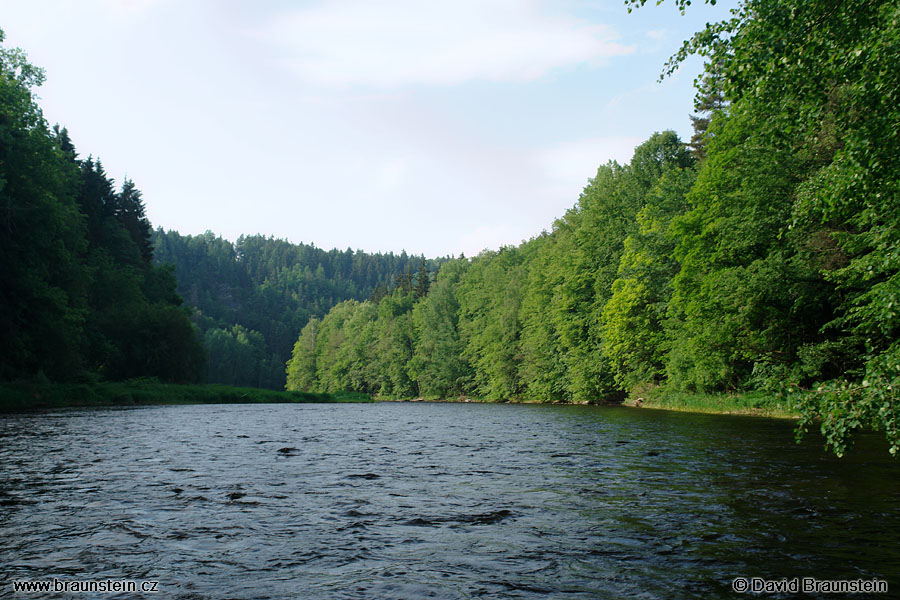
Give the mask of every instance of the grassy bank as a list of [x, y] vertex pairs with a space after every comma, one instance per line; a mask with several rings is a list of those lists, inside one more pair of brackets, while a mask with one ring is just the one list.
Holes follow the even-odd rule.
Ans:
[[308, 403], [373, 402], [367, 394], [343, 392], [333, 394], [323, 393], [288, 392], [250, 388], [241, 388], [212, 384], [182, 385], [166, 384], [153, 380], [135, 380], [120, 382], [107, 382], [87, 384], [35, 383], [26, 382], [0, 383], [0, 411], [14, 411], [41, 408], [178, 404], [261, 403]]
[[786, 400], [777, 398], [775, 395], [762, 392], [704, 394], [683, 392], [668, 390], [663, 387], [653, 387], [634, 392], [623, 404], [644, 408], [705, 413], [750, 415], [781, 418], [798, 418], [799, 414]]

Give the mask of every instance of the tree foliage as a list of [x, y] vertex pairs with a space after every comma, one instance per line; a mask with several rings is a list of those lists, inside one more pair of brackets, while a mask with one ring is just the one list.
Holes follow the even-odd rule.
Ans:
[[[516, 248], [508, 247], [454, 264], [452, 275], [412, 294], [411, 277], [395, 284], [412, 297], [412, 337], [375, 329], [378, 351], [393, 356], [390, 367], [377, 355], [375, 378], [401, 372], [399, 363], [407, 356], [410, 385], [378, 388], [389, 396], [420, 388], [429, 396], [473, 395], [496, 400], [523, 397], [544, 401], [595, 401], [652, 384], [699, 392], [757, 390], [795, 395], [803, 412], [801, 431], [818, 422], [830, 445], [839, 455], [847, 449], [852, 431], [866, 427], [885, 429], [893, 453], [900, 448], [897, 391], [900, 387], [900, 194], [900, 91], [900, 2], [867, 0], [744, 0], [725, 22], [712, 23], [685, 42], [663, 69], [668, 76], [692, 53], [706, 58], [706, 72], [697, 79], [695, 134], [688, 149], [671, 131], [657, 134], [637, 148], [630, 163], [601, 165], [573, 207], [547, 231]], [[627, 0], [628, 9], [644, 5], [646, 0]], [[680, 11], [688, 10], [690, 0], [675, 0]]]
[[[260, 235], [242, 236], [234, 243], [208, 232], [193, 237], [159, 229], [150, 236], [155, 250], [154, 261], [160, 265], [173, 265], [177, 276], [178, 290], [192, 310], [192, 319], [200, 331], [210, 361], [205, 374], [207, 382], [237, 385], [250, 385], [281, 390], [285, 385], [285, 363], [290, 357], [299, 332], [313, 318], [321, 320], [332, 307], [346, 300], [362, 301], [380, 291], [379, 299], [388, 293], [393, 282], [400, 279], [408, 292], [412, 289], [411, 270], [418, 268], [415, 283], [417, 298], [426, 295], [431, 277], [444, 259], [431, 260], [402, 254], [371, 254], [358, 251], [322, 250], [311, 244], [299, 244]], [[259, 351], [244, 356], [250, 361], [235, 369], [223, 359], [232, 351], [229, 336], [222, 333], [234, 330], [237, 325], [259, 342]]]
[[690, 196], [697, 207], [682, 220], [677, 254], [683, 270], [676, 278], [676, 304], [685, 320], [669, 369], [682, 385], [701, 387], [789, 383], [800, 395], [805, 427], [819, 419], [830, 445], [841, 454], [852, 431], [860, 427], [885, 428], [894, 453], [900, 448], [896, 395], [900, 373], [896, 359], [900, 289], [897, 254], [900, 219], [897, 173], [900, 161], [900, 2], [874, 0], [745, 0], [727, 21], [710, 24], [686, 42], [665, 68], [668, 74], [690, 53], [704, 56], [729, 107], [720, 122], [711, 124], [717, 138], [710, 142], [709, 157]]
[[0, 340], [4, 350], [0, 377], [7, 379], [41, 376], [57, 380], [106, 378], [115, 379], [149, 376], [168, 381], [186, 382], [198, 379], [204, 354], [175, 290], [175, 280], [169, 269], [153, 266], [149, 230], [140, 191], [128, 180], [118, 192], [99, 160], [79, 158], [65, 128], [48, 128], [31, 90], [43, 82], [43, 72], [29, 64], [22, 50], [0, 48], [0, 251]]
[[[665, 220], [683, 209], [683, 191], [690, 183], [693, 163], [686, 148], [672, 132], [659, 133], [638, 148], [630, 165], [605, 164], [588, 184], [577, 205], [555, 224], [554, 230], [518, 246], [483, 252], [472, 260], [460, 259], [444, 263], [434, 283], [413, 286], [410, 276], [396, 277], [394, 290], [362, 303], [341, 304], [325, 316], [314, 343], [311, 330], [303, 329], [288, 366], [289, 388], [322, 391], [346, 388], [394, 397], [427, 397], [472, 396], [493, 400], [508, 400], [527, 396], [546, 401], [594, 401], [621, 394], [605, 345], [604, 309], [613, 292], [629, 232], [638, 232], [636, 213], [645, 212], [648, 229], [640, 239], [646, 248], [664, 252], [652, 244], [674, 244], [654, 239], [662, 235], [650, 219]], [[665, 313], [665, 291], [655, 290], [662, 298], [656, 312]], [[657, 288], [665, 287], [660, 274], [648, 279]], [[673, 181], [659, 184], [664, 174]]]

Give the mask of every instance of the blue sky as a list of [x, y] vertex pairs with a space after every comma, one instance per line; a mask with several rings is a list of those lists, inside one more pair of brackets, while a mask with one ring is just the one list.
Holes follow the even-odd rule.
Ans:
[[610, 160], [628, 161], [635, 146], [656, 131], [672, 129], [689, 139], [694, 79], [702, 70], [699, 60], [689, 61], [673, 78], [657, 83], [663, 64], [688, 36], [709, 21], [724, 19], [737, 1], [721, 1], [714, 7], [697, 2], [682, 17], [671, 1], [627, 13], [622, 0], [524, 0], [243, 2], [216, 0], [45, 0], [39, 2], [0, 0], [0, 22], [10, 46], [22, 46], [34, 63], [47, 69], [47, 83], [37, 91], [47, 120], [67, 126], [80, 153], [97, 155], [119, 184], [126, 175], [143, 191], [152, 225], [194, 234], [210, 230], [234, 241], [239, 235], [261, 233], [321, 247], [468, 256], [533, 237], [569, 209], [598, 166]]

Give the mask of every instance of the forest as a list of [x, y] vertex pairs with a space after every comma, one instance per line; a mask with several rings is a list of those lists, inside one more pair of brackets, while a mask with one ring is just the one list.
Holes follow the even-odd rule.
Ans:
[[312, 317], [320, 317], [341, 300], [377, 297], [389, 288], [433, 272], [440, 261], [406, 255], [330, 251], [260, 236], [243, 236], [235, 244], [214, 235], [186, 236], [151, 228], [140, 189], [128, 179], [119, 186], [107, 175], [99, 158], [80, 157], [65, 127], [47, 125], [33, 91], [44, 82], [44, 71], [30, 64], [23, 50], [0, 48], [0, 205], [4, 214], [0, 235], [0, 340], [4, 349], [0, 381], [92, 383], [151, 377], [165, 383], [205, 382], [284, 390], [285, 365], [299, 329]]
[[117, 188], [97, 158], [80, 158], [66, 128], [48, 127], [32, 91], [44, 81], [44, 71], [30, 64], [22, 50], [0, 47], [0, 256], [0, 343], [3, 349], [0, 380], [75, 381], [87, 383], [149, 376], [167, 382], [185, 383], [198, 381], [202, 375], [204, 351], [177, 290], [174, 269], [153, 263], [152, 227], [147, 219], [141, 192], [130, 179]]
[[207, 358], [204, 376], [205, 382], [281, 390], [285, 385], [285, 367], [298, 333], [311, 317], [321, 318], [336, 304], [343, 301], [377, 298], [392, 288], [414, 278], [429, 278], [441, 261], [399, 253], [374, 254], [357, 251], [322, 250], [311, 244], [297, 244], [260, 235], [242, 236], [234, 243], [210, 233], [193, 236], [157, 229], [152, 236], [155, 263], [174, 266], [178, 284], [177, 291], [190, 308], [192, 321], [197, 327]]
[[[871, 0], [744, 0], [728, 20], [707, 25], [676, 52], [661, 74], [669, 77], [689, 55], [703, 56], [706, 71], [697, 79], [693, 139], [681, 140], [672, 130], [657, 133], [635, 149], [631, 162], [600, 165], [573, 207], [530, 241], [467, 257], [441, 259], [332, 250], [254, 235], [230, 242], [210, 233], [193, 237], [151, 228], [140, 191], [130, 179], [117, 187], [93, 156], [80, 157], [65, 128], [48, 126], [33, 94], [45, 76], [17, 49], [0, 48], [0, 335], [4, 350], [0, 380], [99, 381], [151, 377], [166, 382], [208, 381], [311, 392], [365, 392], [385, 398], [476, 398], [496, 401], [597, 402], [672, 390], [700, 394], [758, 391], [788, 399], [801, 412], [800, 429], [820, 428], [835, 453], [843, 454], [854, 431], [867, 427], [885, 431], [893, 455], [900, 449], [900, 273], [900, 4]], [[641, 7], [646, 0], [626, 0], [629, 10]], [[690, 0], [675, 0], [684, 11]]]
[[[392, 398], [469, 396], [496, 401], [594, 402], [667, 389], [701, 394], [756, 390], [788, 398], [801, 414], [800, 431], [817, 426], [837, 455], [845, 452], [851, 432], [865, 426], [885, 431], [893, 455], [900, 447], [900, 209], [900, 6], [897, 2], [817, 0], [746, 0], [725, 22], [710, 24], [682, 46], [662, 72], [667, 77], [690, 55], [704, 56], [706, 69], [697, 82], [693, 138], [686, 143], [670, 131], [656, 134], [637, 148], [630, 163], [601, 165], [573, 207], [546, 231], [523, 244], [445, 262], [429, 286], [399, 287], [379, 300], [346, 300], [304, 326], [295, 344], [287, 372], [287, 389], [318, 391], [355, 390]], [[628, 0], [629, 9], [645, 4], [643, 0]]]

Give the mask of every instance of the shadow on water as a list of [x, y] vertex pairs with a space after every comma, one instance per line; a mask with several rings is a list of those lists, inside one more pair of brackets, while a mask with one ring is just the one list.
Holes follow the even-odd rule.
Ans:
[[900, 590], [900, 484], [900, 465], [888, 455], [879, 435], [865, 435], [848, 457], [839, 460], [823, 452], [821, 438], [794, 444], [791, 421], [599, 407], [406, 403], [369, 405], [254, 405], [149, 407], [131, 410], [72, 410], [0, 417], [0, 590], [10, 592], [14, 579], [157, 579], [168, 598], [698, 598], [736, 597], [730, 586], [734, 577], [849, 579], [884, 579]]

